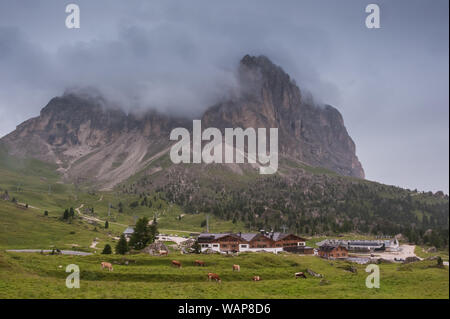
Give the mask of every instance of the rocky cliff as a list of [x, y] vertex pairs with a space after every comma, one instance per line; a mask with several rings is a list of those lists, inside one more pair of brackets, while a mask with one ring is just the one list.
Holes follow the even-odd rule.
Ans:
[[[171, 144], [169, 140], [170, 131], [176, 127], [191, 127], [191, 120], [166, 116], [153, 111], [144, 112], [137, 114], [128, 114], [118, 108], [111, 107], [103, 98], [70, 94], [54, 98], [42, 109], [40, 115], [19, 125], [16, 130], [1, 139], [1, 143], [6, 146], [10, 154], [22, 157], [33, 157], [59, 165], [59, 170], [67, 180], [93, 181], [105, 188], [110, 188], [143, 169], [153, 160], [168, 152]], [[279, 150], [282, 157], [295, 159], [311, 166], [323, 167], [343, 175], [364, 178], [364, 171], [355, 154], [355, 145], [346, 130], [341, 113], [331, 106], [317, 106], [303, 96], [301, 91], [287, 73], [264, 56], [252, 57], [247, 55], [241, 60], [238, 71], [240, 86], [240, 91], [226, 101], [213, 106], [206, 110], [202, 118], [202, 127], [255, 127], [277, 127], [279, 131]]]
[[295, 158], [309, 165], [327, 168], [343, 175], [364, 178], [364, 172], [361, 164], [355, 154], [355, 144], [348, 134], [342, 117], [338, 110], [329, 105], [317, 106], [303, 96], [301, 91], [287, 73], [264, 56], [252, 57], [247, 55], [241, 61], [239, 68], [239, 78], [241, 90], [235, 98], [210, 108], [203, 116], [203, 126], [223, 127], [277, 127], [279, 132], [279, 149], [281, 155]]

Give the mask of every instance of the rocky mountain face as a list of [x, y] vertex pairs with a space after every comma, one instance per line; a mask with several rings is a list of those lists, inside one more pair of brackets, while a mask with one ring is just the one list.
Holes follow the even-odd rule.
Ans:
[[[19, 125], [16, 130], [1, 139], [0, 143], [6, 146], [10, 154], [22, 157], [32, 157], [57, 164], [66, 181], [87, 181], [92, 182], [104, 189], [110, 189], [147, 167], [151, 162], [169, 152], [171, 144], [169, 140], [170, 131], [176, 127], [192, 128], [192, 120], [166, 116], [153, 111], [136, 114], [127, 114], [120, 109], [111, 107], [104, 99], [71, 94], [53, 98], [42, 110], [40, 115]], [[364, 178], [364, 171], [355, 154], [355, 145], [346, 130], [341, 114], [331, 106], [318, 107], [302, 95], [301, 91], [286, 73], [264, 56], [256, 57], [246, 56], [240, 61], [239, 70], [240, 92], [226, 101], [210, 107], [202, 117], [202, 127], [240, 127], [244, 128], [277, 127], [279, 131], [279, 149], [281, 157], [290, 158], [308, 165], [326, 168], [342, 175]]]
[[121, 110], [108, 107], [103, 99], [69, 94], [54, 98], [40, 111], [40, 116], [31, 119], [19, 125], [16, 130], [1, 139], [1, 143], [5, 145], [11, 155], [22, 157], [33, 157], [47, 162], [56, 163], [66, 181], [83, 182], [93, 182], [97, 185], [108, 189], [136, 173], [161, 152], [167, 151], [169, 144], [168, 138], [171, 130], [176, 127], [187, 126], [189, 121], [182, 119], [170, 118], [155, 112], [148, 112], [141, 114], [127, 114]]
[[279, 153], [284, 156], [295, 158], [309, 165], [327, 168], [342, 175], [364, 178], [364, 172], [361, 164], [355, 154], [355, 144], [348, 134], [342, 117], [338, 110], [329, 105], [318, 106], [304, 97], [290, 76], [264, 56], [254, 57], [246, 55], [241, 61], [239, 68], [239, 78], [242, 90], [237, 97], [226, 102], [218, 104], [207, 110], [202, 119], [202, 126], [223, 128], [228, 127], [278, 128], [279, 133]]

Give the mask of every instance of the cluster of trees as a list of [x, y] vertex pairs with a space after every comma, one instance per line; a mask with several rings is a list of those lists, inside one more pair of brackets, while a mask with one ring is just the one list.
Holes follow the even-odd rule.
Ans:
[[[131, 250], [141, 250], [146, 247], [150, 244], [154, 242], [156, 237], [158, 233], [156, 223], [149, 224], [149, 220], [147, 217], [143, 217], [138, 219], [135, 226], [134, 231], [130, 238], [129, 243], [123, 233], [120, 238], [115, 248], [116, 254], [125, 254]], [[110, 245], [105, 245], [104, 251], [102, 252], [106, 254], [111, 253], [111, 247], [107, 248]]]
[[75, 212], [72, 206], [68, 209], [66, 208], [63, 213], [61, 219], [65, 221], [69, 221], [74, 218]]
[[166, 199], [184, 207], [187, 212], [200, 211], [213, 214], [222, 219], [243, 222], [249, 229], [272, 229], [276, 231], [286, 230], [306, 235], [327, 235], [351, 232], [389, 236], [403, 234], [409, 241], [419, 244], [426, 244], [438, 247], [448, 247], [449, 211], [449, 197], [439, 193], [421, 193], [392, 186], [334, 176], [315, 176], [311, 178], [295, 178], [291, 180], [275, 175], [266, 177], [260, 177], [244, 183], [236, 183], [231, 186], [220, 180], [206, 187], [195, 183], [182, 183], [174, 179], [158, 190], [165, 194]]

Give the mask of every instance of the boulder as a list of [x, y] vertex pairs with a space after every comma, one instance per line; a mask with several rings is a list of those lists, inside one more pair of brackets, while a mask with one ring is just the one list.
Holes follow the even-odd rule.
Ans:
[[427, 249], [426, 252], [429, 253], [433, 253], [437, 251], [436, 247], [431, 247]]
[[160, 253], [160, 251], [165, 251], [169, 252], [169, 250], [165, 244], [161, 242], [155, 242], [144, 248], [143, 252], [147, 253], [151, 255], [159, 255]]
[[411, 256], [404, 259], [406, 260], [403, 262], [405, 264], [419, 261], [421, 260], [417, 257], [415, 256]]
[[307, 269], [307, 271], [311, 276], [321, 278], [324, 276], [321, 274], [317, 273], [310, 269]]

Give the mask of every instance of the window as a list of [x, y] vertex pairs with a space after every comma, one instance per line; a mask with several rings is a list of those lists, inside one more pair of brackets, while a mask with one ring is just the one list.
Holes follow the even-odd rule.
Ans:
[[219, 245], [217, 244], [213, 244], [213, 247], [219, 247]]

